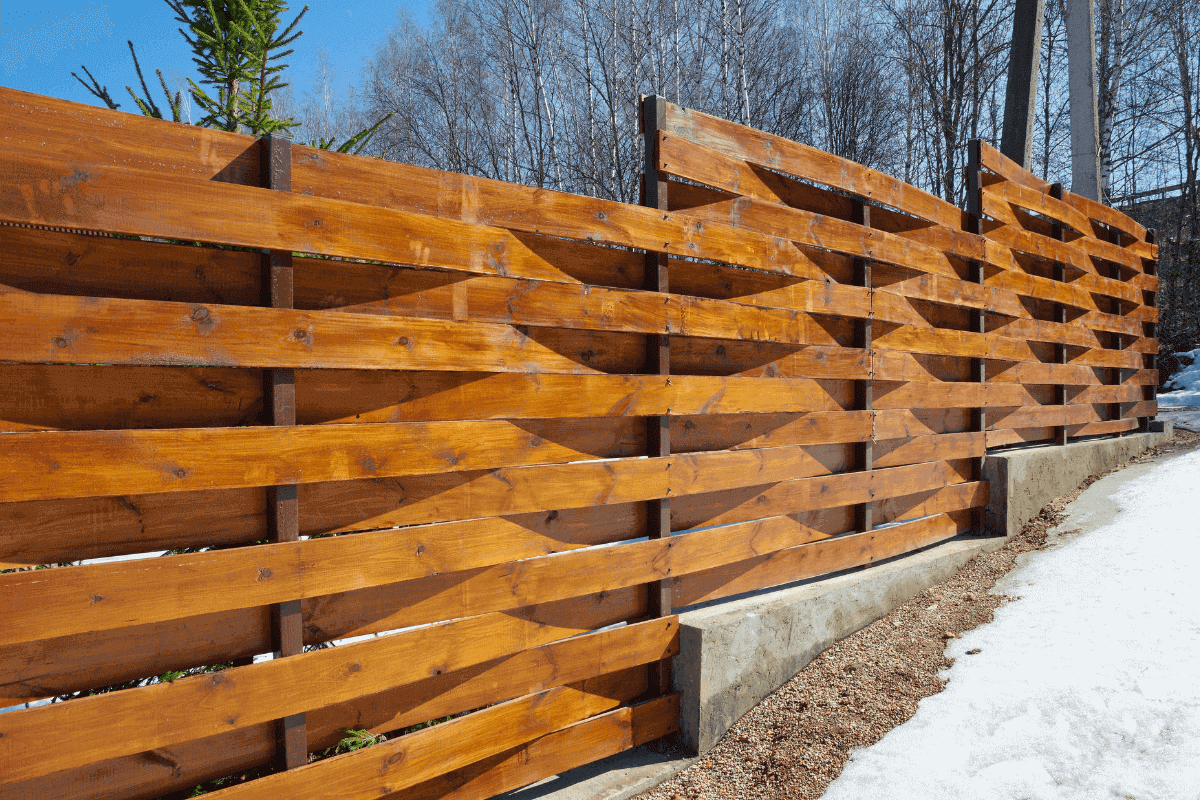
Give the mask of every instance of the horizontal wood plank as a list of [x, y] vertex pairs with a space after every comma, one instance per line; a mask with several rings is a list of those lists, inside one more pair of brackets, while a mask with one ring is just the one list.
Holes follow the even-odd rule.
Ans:
[[208, 247], [198, 247], [5, 225], [0, 225], [0, 246], [7, 255], [0, 267], [0, 285], [26, 292], [233, 305], [258, 305], [261, 297], [261, 254]]
[[[1063, 191], [1063, 197], [1064, 201], [1094, 221], [1115, 229], [1129, 236], [1138, 241], [1145, 241], [1147, 237], [1147, 231], [1145, 227], [1126, 215], [1104, 204], [1069, 191]], [[1102, 237], [1105, 232], [1093, 226], [1093, 233], [1097, 238]]]
[[[9, 705], [99, 688], [201, 665], [219, 664], [272, 651], [271, 616], [268, 606], [197, 616], [162, 623], [86, 633], [25, 643], [0, 645], [0, 697]], [[586, 595], [502, 612], [507, 624], [520, 626], [519, 639], [532, 647], [645, 616], [647, 597], [643, 586], [630, 589]], [[316, 645], [343, 637], [340, 633], [362, 623], [356, 616], [368, 607], [362, 592], [341, 597], [319, 598], [304, 603], [306, 623], [305, 644]], [[400, 715], [397, 725], [425, 722]], [[404, 627], [403, 621], [397, 626], [379, 628], [377, 632]], [[436, 700], [428, 699], [434, 711], [441, 707]], [[429, 679], [424, 679], [412, 688], [417, 692]], [[457, 708], [462, 711], [490, 701]], [[315, 736], [322, 729], [312, 728]]]
[[1102, 383], [1092, 367], [1078, 364], [1061, 364], [1028, 362], [1018, 363], [989, 362], [987, 366], [987, 378], [989, 382], [1002, 383], [1019, 383], [1027, 385], [1051, 385], [1085, 386]]
[[[942, 276], [928, 274], [913, 276], [909, 273], [890, 274], [885, 267], [873, 266], [872, 281], [877, 300], [882, 296], [895, 295], [960, 307], [974, 308], [1013, 317], [1030, 317], [1030, 313], [1021, 303], [1018, 293], [1001, 287], [978, 284]], [[895, 317], [883, 321], [909, 322]]]
[[293, 797], [340, 799], [369, 798], [392, 794], [488, 757], [500, 754], [620, 705], [619, 699], [561, 686], [526, 698], [514, 700], [379, 744], [223, 789], [213, 793], [223, 799]]
[[168, 174], [182, 178], [254, 185], [261, 179], [260, 146], [256, 137], [188, 124], [173, 123], [86, 104], [0, 87], [0, 115], [6, 123], [6, 140], [11, 148], [62, 162], [70, 162], [84, 152], [105, 153], [110, 163], [124, 170], [157, 175]]
[[[830, 534], [786, 516], [807, 509], [834, 508], [875, 498], [916, 493], [972, 479], [970, 460], [876, 470], [879, 477], [865, 486], [851, 474], [797, 480], [736, 493], [736, 499], [719, 494], [693, 506], [690, 524], [717, 525], [740, 519], [750, 522], [673, 536], [664, 556], [661, 547], [641, 542], [602, 548], [612, 552], [607, 559], [597, 551], [580, 550], [520, 562], [520, 571], [506, 566], [430, 578], [358, 591], [337, 600], [319, 599], [304, 602], [306, 629], [321, 637], [336, 638], [388, 630], [429, 621], [516, 608], [537, 598], [589, 592], [591, 586], [612, 589], [627, 582], [636, 585], [720, 563], [773, 546], [824, 538]], [[785, 515], [762, 520], [764, 513]]]
[[0, 433], [26, 430], [232, 427], [257, 423], [262, 414], [263, 375], [258, 369], [131, 367], [79, 365], [0, 364]]
[[662, 376], [606, 375], [535, 375], [515, 373], [464, 373], [313, 370], [296, 372], [298, 423], [303, 424], [402, 422], [446, 420], [589, 418], [603, 417], [839, 411], [843, 408], [819, 381], [801, 378], [750, 378], [684, 375]]
[[[685, 213], [690, 216], [771, 235], [784, 236], [799, 244], [830, 250], [951, 277], [959, 277], [941, 249], [894, 234], [858, 225], [851, 222], [782, 205], [761, 191], [751, 195], [742, 191], [743, 186], [753, 182], [753, 171], [749, 164], [676, 135], [660, 132], [657, 141], [658, 166], [661, 172], [742, 195], [736, 199], [689, 209]], [[982, 237], [955, 231], [944, 243], [952, 255], [986, 261], [991, 256]]]
[[938, 224], [955, 229], [961, 229], [961, 210], [931, 194], [877, 171], [810, 147], [705, 114], [668, 103], [665, 130], [669, 133], [742, 160], [864, 197]]
[[[215, 673], [6, 714], [0, 721], [0, 760], [9, 765], [0, 781], [7, 783], [93, 762], [217, 734], [317, 708], [522, 651], [527, 645], [518, 635], [523, 626], [507, 617], [478, 617]], [[598, 675], [653, 661], [677, 653], [677, 617], [667, 617], [591, 635], [577, 659], [594, 664]], [[64, 731], [56, 749], [43, 748], [39, 732], [49, 727]]]
[[[1010, 204], [1052, 219], [1067, 226], [1083, 235], [1091, 235], [1091, 225], [1087, 217], [1073, 207], [1050, 195], [1047, 191], [1031, 188], [1020, 182], [1006, 180], [998, 183], [986, 184], [981, 187], [984, 194], [991, 194]], [[994, 162], [984, 165], [990, 169]]]
[[805, 546], [778, 551], [772, 554], [682, 577], [673, 582], [674, 597], [678, 607], [717, 599], [868, 564], [927, 546], [955, 536], [969, 528], [968, 512], [958, 512], [950, 515], [943, 514], [874, 531], [839, 537]]
[[648, 702], [606, 713], [547, 735], [526, 745], [481, 761], [399, 793], [402, 800], [483, 800], [565, 772], [571, 769], [658, 739], [677, 730], [679, 725], [679, 695], [670, 695]]
[[981, 140], [980, 145], [980, 165], [984, 168], [1008, 181], [1043, 194], [1049, 194], [1051, 184], [1041, 179], [1001, 153], [997, 148]]
[[385, 316], [112, 299], [82, 298], [56, 295], [0, 294], [0, 323], [15, 332], [0, 344], [0, 360], [27, 363], [226, 367], [416, 369], [450, 369], [523, 372], [594, 373], [596, 369], [539, 341], [537, 336], [514, 326]]
[[[593, 421], [486, 421], [304, 426], [288, 429], [269, 427], [183, 429], [167, 430], [18, 432], [0, 436], [0, 502], [276, 485], [373, 478], [629, 456], [644, 448], [644, 434], [633, 417]], [[269, 463], [260, 457], [270, 453]]]
[[[471, 273], [563, 281], [563, 272], [510, 230], [325, 197], [309, 196], [296, 186], [291, 193], [211, 182], [177, 180], [124, 172], [87, 155], [91, 150], [82, 150], [64, 166], [61, 162], [9, 150], [2, 162], [19, 191], [0, 197], [0, 222], [72, 228], [379, 261], [405, 265], [454, 269]], [[677, 256], [700, 257], [783, 274], [816, 277], [820, 274], [799, 249], [784, 240], [666, 214], [648, 208], [549, 192], [533, 210], [521, 203], [519, 212], [532, 219], [527, 232], [628, 247], [660, 250]], [[379, 182], [379, 161], [364, 159], [375, 174], [371, 180]], [[516, 198], [509, 196], [494, 199], [511, 206]]]
[[[519, 527], [507, 522], [482, 520], [222, 551], [65, 568], [50, 573], [22, 572], [0, 576], [0, 608], [28, 608], [8, 629], [10, 643], [71, 635], [308, 598], [438, 576], [453, 582], [460, 570], [493, 575], [501, 581], [517, 580], [500, 606], [477, 606], [475, 613], [552, 600], [649, 581], [660, 572], [703, 570], [711, 560], [730, 560], [740, 550], [754, 554], [791, 545], [796, 532], [788, 519], [743, 517], [741, 526], [601, 549], [570, 549], [570, 544], [535, 535], [520, 535]], [[713, 454], [730, 463], [738, 460], [749, 469], [732, 472], [702, 466], [713, 458], [675, 457], [661, 471], [668, 476], [663, 496], [695, 494], [697, 488], [711, 490], [775, 483], [774, 500], [760, 503], [756, 517], [849, 504], [863, 498], [894, 496], [956, 481], [944, 464], [900, 466], [863, 475], [854, 473], [793, 479], [806, 459], [809, 474], [825, 468], [797, 448], [781, 448], [777, 456], [764, 461], [761, 450]], [[557, 586], [549, 585], [553, 575], [587, 573]], [[726, 556], [710, 550], [719, 539], [725, 541]], [[515, 573], [511, 563], [525, 558]]]

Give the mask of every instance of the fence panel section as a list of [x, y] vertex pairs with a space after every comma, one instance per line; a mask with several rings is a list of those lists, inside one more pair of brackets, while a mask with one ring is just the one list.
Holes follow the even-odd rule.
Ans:
[[[885, 175], [788, 141], [651, 99], [644, 105], [648, 154], [646, 204], [627, 205], [136, 117], [2, 89], [0, 115], [6, 134], [0, 220], [0, 517], [1, 705], [58, 701], [0, 715], [0, 793], [20, 797], [156, 797], [202, 785], [230, 796], [486, 797], [673, 733], [679, 716], [666, 665], [679, 648], [676, 609], [899, 556], [969, 530], [988, 493], [978, 471], [986, 446], [1036, 438], [1055, 425], [1074, 435], [1125, 430], [1153, 411], [1153, 244], [1123, 220], [1066, 194], [1059, 201], [985, 154], [978, 233], [959, 209]], [[998, 196], [1018, 224], [997, 218]], [[1080, 312], [1061, 320], [1053, 302]]]

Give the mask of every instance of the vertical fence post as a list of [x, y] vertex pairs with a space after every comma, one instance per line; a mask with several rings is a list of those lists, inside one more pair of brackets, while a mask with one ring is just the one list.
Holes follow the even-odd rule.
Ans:
[[[295, 426], [296, 419], [294, 370], [290, 369], [266, 369], [264, 373], [264, 424], [275, 426]], [[262, 254], [262, 305], [273, 308], [293, 308], [293, 268], [291, 251], [269, 250]], [[268, 538], [274, 542], [297, 541], [299, 536], [297, 486], [293, 484], [267, 487]], [[267, 189], [291, 192], [291, 141], [283, 136], [267, 135], [260, 140], [263, 184]], [[298, 599], [277, 604], [272, 613], [275, 658], [297, 655], [303, 651], [301, 604]], [[305, 714], [301, 713], [278, 720], [277, 763], [284, 769], [291, 769], [307, 763]]]
[[[666, 100], [661, 95], [642, 96], [640, 122], [644, 142], [643, 205], [666, 213], [669, 209], [666, 178], [658, 169], [657, 141], [659, 132], [665, 128]], [[670, 337], [665, 333], [647, 336], [645, 372], [651, 375], [670, 376]], [[644, 290], [663, 293], [669, 291], [668, 270], [669, 258], [666, 252], [647, 251], [645, 258]], [[669, 415], [647, 417], [647, 455], [652, 458], [670, 456], [671, 450]], [[650, 540], [669, 538], [671, 534], [671, 506], [669, 497], [648, 501], [647, 514], [647, 535]], [[672, 614], [672, 598], [671, 579], [669, 575], [649, 585], [649, 616], [666, 616]], [[657, 677], [657, 686], [652, 687], [656, 695], [671, 691], [670, 662], [662, 661]]]
[[[1058, 382], [1055, 386], [1055, 404], [1065, 408], [1068, 402], [1066, 385]], [[1067, 345], [1062, 342], [1056, 342], [1054, 346], [1055, 352], [1055, 363], [1063, 365], [1067, 364]], [[1068, 427], [1065, 423], [1055, 427], [1055, 444], [1064, 446], [1068, 441]], [[1067, 307], [1061, 303], [1053, 303], [1054, 318], [1057, 323], [1066, 324]], [[1053, 266], [1052, 277], [1054, 281], [1061, 283], [1066, 279], [1063, 264], [1056, 261]], [[1062, 183], [1053, 183], [1050, 188], [1050, 196], [1060, 201], [1063, 199], [1064, 187]], [[1065, 228], [1060, 222], [1055, 222], [1053, 226], [1053, 237], [1060, 241], [1065, 241]]]
[[[863, 472], [870, 472], [873, 468], [874, 421], [873, 400], [873, 382], [874, 364], [872, 340], [872, 327], [874, 308], [871, 263], [864, 259], [855, 259], [853, 282], [867, 289], [869, 305], [868, 316], [862, 320], [857, 344], [865, 351], [868, 369], [867, 378], [856, 382], [856, 409], [867, 411], [871, 419], [870, 437], [860, 445], [859, 464]], [[857, 510], [856, 530], [865, 532], [873, 529], [873, 497], [864, 502]], [[853, 199], [851, 209], [851, 221], [869, 228], [871, 224], [870, 206], [861, 200]]]
[[[972, 139], [969, 143], [968, 163], [967, 222], [968, 232], [982, 236], [982, 210], [981, 139]], [[986, 386], [987, 376], [986, 357], [972, 359], [971, 369], [971, 379], [981, 384], [984, 390], [984, 402], [973, 410], [972, 429], [984, 436], [985, 454], [976, 459], [974, 480], [983, 481], [986, 456], [987, 417], [986, 412]], [[987, 333], [985, 309], [971, 309], [970, 314], [970, 331], [983, 335]], [[982, 262], [970, 260], [968, 280], [983, 285], [985, 281], [985, 270]], [[972, 528], [979, 534], [986, 533], [986, 508], [978, 507], [973, 510]]]
[[[1116, 386], [1123, 386], [1127, 376], [1125, 369], [1118, 366], [1109, 373]], [[1109, 416], [1117, 420], [1122, 420], [1124, 411], [1121, 400], [1117, 399], [1110, 407]], [[1112, 340], [1116, 351], [1123, 353], [1127, 338], [1122, 333], [1115, 333]], [[1124, 319], [1124, 303], [1119, 299], [1113, 297], [1112, 306], [1115, 314]], [[1110, 243], [1120, 246], [1120, 233], [1114, 229], [1109, 229], [1107, 237]], [[1121, 281], [1121, 267], [1115, 263], [1110, 265], [1110, 276], [1113, 280]], [[1124, 436], [1127, 431], [1118, 431], [1115, 435]]]
[[[1158, 380], [1153, 383], [1149, 385], [1143, 384], [1143, 400], [1157, 401]], [[1157, 370], [1157, 353], [1148, 353], [1143, 355], [1143, 368], [1150, 370]], [[1156, 323], [1152, 321], [1142, 321], [1143, 335], [1150, 338], [1156, 338]], [[1150, 431], [1151, 417], [1141, 417], [1140, 422], [1140, 431]], [[1150, 261], [1146, 268], [1146, 273], [1150, 275], [1157, 275], [1157, 261]], [[1154, 230], [1148, 230], [1146, 240], [1148, 244], [1152, 245], [1156, 243], [1156, 234]], [[1151, 300], [1151, 307], [1157, 307], [1157, 292]]]

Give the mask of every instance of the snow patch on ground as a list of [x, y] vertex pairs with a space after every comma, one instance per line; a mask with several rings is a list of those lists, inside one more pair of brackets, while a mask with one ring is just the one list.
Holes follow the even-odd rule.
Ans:
[[1200, 348], [1191, 351], [1175, 354], [1176, 358], [1183, 362], [1190, 362], [1190, 366], [1186, 366], [1183, 370], [1172, 377], [1163, 387], [1169, 391], [1159, 393], [1158, 400], [1160, 407], [1195, 406], [1200, 406]]
[[1200, 567], [1196, 520], [1200, 510], [1200, 451], [1161, 464], [1125, 484], [1111, 496], [1122, 511], [1106, 525], [1038, 554], [999, 583], [996, 591], [1022, 598], [999, 608], [993, 621], [952, 642], [947, 652], [956, 659], [945, 691], [921, 701], [917, 714], [871, 747], [857, 751], [824, 796], [825, 800], [975, 798], [979, 800], [1132, 798], [1136, 800], [1200, 800], [1200, 624], [1200, 592], [1195, 589]]

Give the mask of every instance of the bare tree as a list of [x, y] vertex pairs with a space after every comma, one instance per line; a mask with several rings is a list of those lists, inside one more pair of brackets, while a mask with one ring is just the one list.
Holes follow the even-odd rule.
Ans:
[[1051, 176], [1066, 175], [1070, 168], [1069, 163], [1061, 159], [1064, 150], [1069, 150], [1068, 130], [1067, 126], [1068, 112], [1066, 82], [1066, 47], [1065, 0], [1046, 0], [1039, 77], [1039, 101], [1036, 131], [1038, 138], [1033, 167], [1039, 166], [1043, 180], [1052, 180]]
[[881, 0], [882, 7], [894, 28], [894, 58], [909, 67], [924, 95], [923, 114], [938, 134], [925, 140], [925, 157], [930, 189], [951, 202], [960, 202], [963, 189], [958, 173], [965, 160], [966, 140], [980, 136], [994, 140], [998, 132], [981, 128], [985, 102], [994, 92], [1005, 71], [1012, 8], [999, 0]]
[[904, 83], [896, 78], [893, 65], [887, 56], [887, 43], [882, 37], [883, 31], [861, 6], [815, 0], [804, 9], [804, 49], [807, 55], [805, 70], [810, 79], [815, 100], [812, 111], [816, 123], [806, 137], [812, 144], [834, 154], [883, 170], [903, 170], [902, 143], [895, 133], [905, 119]]

